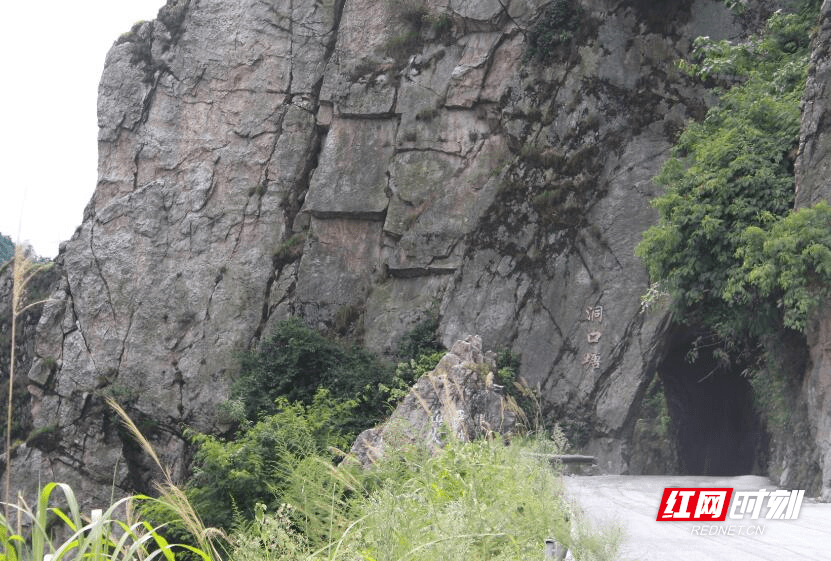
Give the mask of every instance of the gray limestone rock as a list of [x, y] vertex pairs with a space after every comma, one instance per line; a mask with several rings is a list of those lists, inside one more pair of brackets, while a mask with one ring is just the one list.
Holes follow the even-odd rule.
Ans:
[[317, 168], [314, 173], [302, 211], [318, 216], [352, 215], [358, 218], [382, 220], [389, 201], [387, 194], [388, 182], [387, 171], [395, 149], [394, 141], [397, 124], [393, 119], [334, 119], [325, 140]]

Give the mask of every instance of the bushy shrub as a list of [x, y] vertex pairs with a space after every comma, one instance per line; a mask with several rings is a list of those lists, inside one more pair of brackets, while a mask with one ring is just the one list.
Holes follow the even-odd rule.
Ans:
[[576, 0], [555, 0], [549, 4], [530, 30], [527, 36], [527, 44], [525, 58], [527, 60], [535, 59], [540, 62], [545, 62], [552, 57], [558, 48], [568, 44], [580, 27], [583, 17], [583, 10]]
[[[187, 492], [200, 512], [211, 525], [230, 528], [235, 520], [252, 521], [257, 503], [274, 510], [290, 484], [288, 475], [298, 473], [298, 466], [309, 458], [338, 456], [332, 450], [348, 450], [359, 432], [382, 421], [420, 376], [435, 367], [443, 353], [439, 352], [404, 361], [397, 368], [364, 349], [330, 339], [296, 319], [289, 319], [278, 324], [273, 332], [257, 349], [242, 356], [240, 376], [233, 386], [231, 399], [222, 406], [221, 412], [236, 428], [231, 439], [199, 434], [190, 435], [197, 448]], [[416, 353], [439, 346], [435, 341], [436, 321], [422, 322], [402, 338], [401, 352]]]
[[241, 400], [246, 418], [251, 422], [276, 412], [275, 399], [284, 398], [290, 402], [298, 401], [308, 405], [312, 403], [319, 388], [328, 388], [333, 396], [355, 400], [356, 415], [365, 419], [357, 423], [364, 426], [376, 421], [387, 412], [385, 404], [376, 400], [378, 384], [390, 384], [394, 375], [393, 367], [375, 355], [357, 346], [347, 346], [327, 338], [319, 332], [305, 325], [299, 319], [293, 318], [279, 323], [271, 335], [262, 341], [256, 350], [242, 354], [240, 375], [233, 385], [231, 398]]
[[438, 339], [438, 320], [431, 316], [418, 323], [409, 331], [404, 334], [399, 340], [397, 346], [397, 356], [401, 359], [405, 360], [418, 357], [422, 355], [435, 353], [446, 349]]
[[454, 21], [448, 12], [439, 12], [433, 11], [425, 0], [387, 0], [391, 13], [401, 26], [398, 32], [390, 37], [385, 43], [382, 49], [384, 54], [402, 62], [422, 46], [424, 39], [448, 38], [452, 31]]
[[312, 415], [302, 403], [290, 403], [284, 399], [276, 400], [277, 413], [265, 417], [240, 433], [237, 439], [229, 441], [213, 436], [193, 433], [191, 437], [197, 448], [193, 466], [193, 474], [188, 485], [188, 496], [207, 524], [230, 529], [234, 522], [234, 512], [247, 521], [254, 518], [256, 503], [262, 503], [271, 508], [279, 505], [278, 499], [289, 483], [288, 479], [298, 464], [308, 456], [323, 453], [331, 435], [330, 421], [339, 413], [339, 406], [331, 402], [326, 395], [321, 395]]
[[445, 354], [445, 351], [439, 351], [429, 354], [424, 354], [412, 359], [399, 362], [396, 368], [394, 378], [392, 382], [389, 386], [382, 386], [381, 390], [387, 394], [387, 402], [390, 404], [391, 408], [408, 394], [411, 388], [419, 378], [433, 370]]

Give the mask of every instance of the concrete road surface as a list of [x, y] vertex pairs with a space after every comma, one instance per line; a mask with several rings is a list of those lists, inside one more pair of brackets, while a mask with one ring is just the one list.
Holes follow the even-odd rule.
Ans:
[[[664, 487], [692, 488], [711, 487], [728, 487], [738, 491], [774, 490], [778, 488], [765, 478], [754, 476], [728, 477], [681, 476], [565, 476], [566, 490], [593, 522], [617, 524], [624, 530], [625, 539], [619, 557], [623, 560], [658, 561], [724, 561], [764, 560], [779, 561], [804, 560], [831, 561], [831, 503], [818, 503], [811, 499], [803, 499], [797, 520], [764, 520], [764, 509], [759, 520], [742, 519], [720, 522], [656, 521]], [[733, 535], [706, 534], [728, 531]]]

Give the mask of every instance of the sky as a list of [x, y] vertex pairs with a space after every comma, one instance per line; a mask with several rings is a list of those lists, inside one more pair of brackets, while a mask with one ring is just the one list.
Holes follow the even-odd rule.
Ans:
[[5, 3], [0, 28], [0, 44], [3, 55], [2, 80], [0, 84], [0, 120], [2, 139], [0, 153], [0, 233], [32, 244], [39, 256], [52, 258], [57, 255], [59, 243], [70, 238], [83, 217], [83, 210], [94, 192], [97, 174], [97, 89], [107, 52], [117, 38], [137, 21], [154, 19], [164, 0], [41, 0], [36, 2], [25, 0]]

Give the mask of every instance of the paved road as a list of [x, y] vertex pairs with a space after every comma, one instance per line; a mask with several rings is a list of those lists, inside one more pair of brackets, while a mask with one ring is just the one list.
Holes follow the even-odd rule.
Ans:
[[659, 504], [665, 487], [732, 487], [736, 491], [772, 490], [776, 488], [768, 479], [754, 476], [730, 477], [670, 476], [566, 476], [566, 489], [592, 521], [616, 523], [623, 528], [626, 537], [621, 550], [621, 559], [645, 561], [720, 561], [769, 560], [774, 561], [806, 560], [831, 561], [831, 503], [818, 503], [809, 499], [804, 500], [797, 520], [733, 520], [705, 523], [709, 526], [734, 526], [735, 535], [692, 535], [692, 527], [703, 523], [693, 522], [656, 522]]

